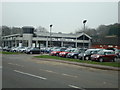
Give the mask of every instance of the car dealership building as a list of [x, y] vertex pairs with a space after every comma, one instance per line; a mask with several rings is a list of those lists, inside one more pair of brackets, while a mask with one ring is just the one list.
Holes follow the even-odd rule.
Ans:
[[12, 47], [16, 47], [20, 46], [19, 47], [23, 46], [28, 47], [48, 47], [52, 46], [53, 48], [53, 46], [66, 47], [77, 47], [82, 48], [84, 46], [85, 48], [89, 48], [91, 45], [91, 37], [88, 35], [84, 33], [70, 34], [63, 33], [43, 32], [34, 32], [34, 28], [32, 27], [22, 27], [22, 33], [12, 34], [13, 35], [2, 36], [2, 46], [5, 47], [5, 46]]

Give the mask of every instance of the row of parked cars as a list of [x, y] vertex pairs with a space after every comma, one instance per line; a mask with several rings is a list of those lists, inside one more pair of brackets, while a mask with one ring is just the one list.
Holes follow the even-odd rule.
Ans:
[[89, 49], [75, 48], [60, 48], [58, 49], [54, 49], [54, 51], [50, 52], [51, 57], [52, 56], [56, 56], [68, 58], [71, 58], [83, 60], [89, 60], [102, 62], [105, 61], [113, 61], [113, 62], [117, 61], [117, 58], [120, 58], [120, 50], [115, 49], [117, 50], [102, 49]]
[[85, 49], [81, 48], [73, 48], [59, 47], [55, 47], [47, 48], [43, 47], [39, 48], [33, 47], [10, 47], [12, 48], [8, 47], [4, 47], [2, 48], [1, 49], [1, 50], [9, 52], [18, 52], [30, 54], [36, 54], [45, 53], [49, 53], [49, 55], [53, 56], [57, 56], [67, 58], [71, 58], [83, 60], [87, 60], [98, 61], [102, 62], [105, 61], [113, 61], [115, 62], [119, 57], [120, 59], [120, 50], [116, 49], [91, 49], [83, 48]]
[[32, 47], [10, 47], [12, 48], [8, 47], [3, 47], [2, 49], [3, 51], [12, 52], [18, 52], [30, 54], [36, 54], [45, 53], [49, 53], [50, 51], [49, 47], [48, 49], [44, 48]]

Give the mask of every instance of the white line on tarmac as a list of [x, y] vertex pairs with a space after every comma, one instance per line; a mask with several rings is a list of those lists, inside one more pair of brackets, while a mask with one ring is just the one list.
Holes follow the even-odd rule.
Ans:
[[39, 70], [45, 71], [50, 73], [54, 73], [57, 74], [59, 73], [49, 70], [41, 69]]
[[69, 87], [78, 89], [82, 90], [86, 90], [86, 89], [73, 85], [68, 85]]
[[77, 76], [67, 74], [63, 73], [62, 75], [72, 77], [77, 78]]
[[8, 63], [8, 64], [13, 65], [20, 66], [21, 67], [25, 67], [22, 65], [12, 63]]
[[48, 79], [40, 76], [39, 76], [28, 73], [23, 72], [16, 70], [14, 70], [15, 72], [26, 75], [30, 76], [41, 79], [45, 80]]
[[79, 88], [79, 87], [72, 85], [67, 85], [70, 87], [75, 88]]

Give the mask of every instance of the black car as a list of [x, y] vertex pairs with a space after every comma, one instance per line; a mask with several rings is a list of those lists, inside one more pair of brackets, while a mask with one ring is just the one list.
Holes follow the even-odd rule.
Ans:
[[35, 47], [31, 48], [30, 48], [26, 50], [26, 53], [29, 54], [40, 54], [40, 52], [41, 52], [39, 48], [33, 48]]
[[78, 56], [78, 57], [81, 61], [84, 57], [84, 60], [91, 60], [91, 55], [95, 54], [102, 50], [103, 49], [89, 49], [87, 50], [83, 53], [82, 51]]
[[79, 52], [80, 53], [84, 50], [82, 49], [75, 49], [77, 50], [72, 51], [74, 52], [68, 53], [66, 57], [71, 58], [78, 59]]

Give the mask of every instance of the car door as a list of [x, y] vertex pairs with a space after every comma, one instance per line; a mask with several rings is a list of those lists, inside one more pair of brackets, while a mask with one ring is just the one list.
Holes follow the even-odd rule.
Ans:
[[109, 56], [108, 56], [107, 52], [104, 52], [104, 54], [103, 58], [105, 61], [108, 60]]

